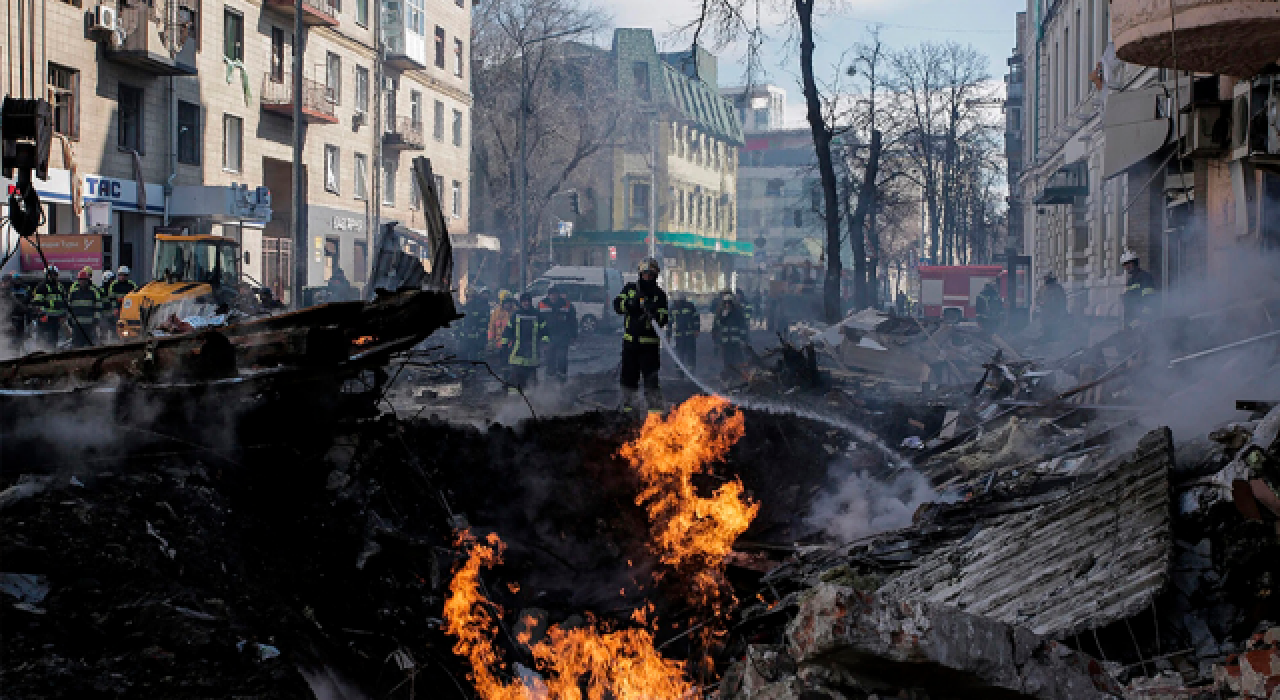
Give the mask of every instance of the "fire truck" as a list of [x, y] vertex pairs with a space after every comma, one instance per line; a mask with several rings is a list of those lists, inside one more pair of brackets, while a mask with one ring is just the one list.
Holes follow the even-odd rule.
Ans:
[[1027, 309], [1030, 300], [1029, 277], [1029, 264], [1025, 270], [1021, 265], [1014, 265], [1016, 302], [1010, 305], [1010, 268], [999, 265], [970, 265], [966, 266], [918, 266], [919, 294], [922, 317], [957, 321], [976, 318], [976, 301], [987, 283], [995, 281], [1011, 320], [1021, 316], [1021, 311]]

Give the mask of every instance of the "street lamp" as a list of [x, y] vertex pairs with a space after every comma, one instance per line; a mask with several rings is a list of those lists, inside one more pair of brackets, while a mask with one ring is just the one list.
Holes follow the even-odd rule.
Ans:
[[518, 239], [519, 247], [519, 288], [522, 292], [527, 287], [527, 266], [526, 262], [527, 234], [527, 163], [526, 124], [529, 107], [529, 82], [527, 60], [527, 47], [552, 39], [588, 31], [590, 27], [580, 26], [574, 28], [550, 33], [527, 40], [512, 37], [520, 48], [521, 64], [521, 88], [520, 111], [518, 126], [519, 153], [518, 192], [520, 210], [519, 233]]

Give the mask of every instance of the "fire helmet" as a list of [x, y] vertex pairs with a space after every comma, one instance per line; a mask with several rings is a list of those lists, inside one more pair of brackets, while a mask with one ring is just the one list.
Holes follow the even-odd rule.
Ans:
[[77, 277], [78, 280], [92, 280], [92, 275], [91, 270], [87, 267], [78, 272]]
[[1122, 265], [1132, 262], [1137, 264], [1139, 261], [1139, 257], [1136, 253], [1131, 250], [1127, 250], [1122, 256], [1120, 261]]
[[121, 265], [118, 269], [117, 274], [122, 275], [128, 275], [132, 273], [129, 267], [125, 265]]
[[519, 295], [519, 300], [521, 304], [525, 303], [526, 301], [532, 303], [533, 295], [529, 292], [524, 292]]
[[643, 274], [647, 272], [653, 273], [655, 275], [660, 274], [660, 266], [657, 260], [651, 257], [646, 257], [638, 263], [638, 274]]

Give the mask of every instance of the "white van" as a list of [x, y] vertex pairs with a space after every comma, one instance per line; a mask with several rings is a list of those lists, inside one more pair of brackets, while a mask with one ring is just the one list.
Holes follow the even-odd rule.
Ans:
[[623, 283], [620, 271], [614, 268], [582, 266], [556, 266], [551, 268], [528, 287], [527, 291], [533, 294], [535, 305], [539, 303], [553, 284], [559, 287], [574, 305], [578, 317], [580, 333], [592, 333], [599, 329], [616, 327], [620, 323], [612, 309], [612, 299], [621, 291]]

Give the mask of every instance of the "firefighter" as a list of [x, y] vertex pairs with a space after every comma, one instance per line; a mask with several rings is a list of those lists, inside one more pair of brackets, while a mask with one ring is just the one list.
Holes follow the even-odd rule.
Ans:
[[723, 363], [722, 378], [731, 378], [735, 370], [745, 362], [745, 350], [748, 340], [748, 321], [744, 311], [739, 305], [736, 296], [731, 292], [725, 289], [713, 321], [712, 336]]
[[654, 258], [646, 258], [639, 263], [637, 281], [625, 285], [613, 302], [615, 313], [624, 316], [624, 333], [619, 382], [621, 394], [621, 407], [624, 412], [632, 412], [642, 376], [644, 382], [646, 406], [649, 413], [662, 413], [663, 403], [659, 377], [661, 358], [660, 339], [656, 328], [666, 328], [669, 320], [668, 298], [658, 283], [660, 266]]
[[670, 311], [671, 315], [671, 324], [668, 330], [668, 337], [674, 340], [676, 355], [690, 373], [696, 371], [696, 343], [700, 330], [700, 314], [697, 308], [687, 297], [686, 293], [680, 292], [675, 295], [675, 301]]
[[750, 328], [755, 316], [755, 308], [752, 304], [743, 290], [740, 288], [736, 290], [736, 303], [745, 318], [748, 330]]
[[41, 344], [53, 349], [57, 347], [62, 323], [67, 314], [66, 294], [68, 289], [59, 279], [59, 270], [55, 265], [49, 265], [46, 269], [45, 280], [35, 287], [31, 299], [33, 307], [38, 311], [37, 334]]
[[976, 314], [979, 325], [988, 333], [993, 333], [1000, 327], [1003, 315], [1003, 302], [994, 281], [988, 281], [976, 301]]
[[1050, 272], [1045, 278], [1040, 298], [1040, 312], [1043, 331], [1042, 335], [1047, 340], [1053, 340], [1057, 338], [1062, 328], [1066, 323], [1068, 315], [1066, 292], [1058, 282], [1055, 274]]
[[508, 290], [500, 290], [499, 295], [498, 307], [491, 312], [489, 319], [488, 340], [490, 349], [499, 350], [500, 343], [512, 315], [516, 309], [516, 302]]
[[117, 270], [114, 278], [108, 282], [104, 272], [104, 302], [107, 310], [104, 314], [109, 337], [113, 337], [122, 306], [124, 298], [138, 289], [138, 285], [130, 279], [131, 271], [127, 265], [121, 265]]
[[464, 315], [458, 334], [459, 344], [458, 350], [464, 360], [479, 361], [483, 356], [486, 346], [491, 310], [488, 290], [483, 287], [477, 287], [463, 307]]
[[1141, 269], [1139, 256], [1132, 251], [1126, 251], [1120, 260], [1127, 276], [1126, 287], [1122, 296], [1124, 328], [1135, 328], [1152, 320], [1156, 312], [1155, 305], [1157, 292], [1153, 276], [1148, 271]]
[[71, 316], [72, 348], [79, 348], [93, 345], [98, 325], [102, 316], [103, 298], [102, 293], [93, 283], [91, 269], [86, 267], [78, 273], [76, 280], [67, 291], [67, 298]]
[[536, 379], [536, 373], [540, 358], [541, 344], [549, 342], [543, 322], [533, 305], [531, 293], [525, 292], [519, 296], [519, 306], [511, 316], [500, 341], [500, 348], [503, 352], [509, 368], [509, 393], [514, 393], [531, 385]]
[[339, 302], [350, 301], [354, 296], [354, 289], [347, 279], [342, 268], [334, 266], [332, 275], [326, 284], [327, 296], [328, 302]]
[[578, 320], [575, 308], [558, 286], [551, 286], [548, 291], [547, 295], [539, 304], [539, 312], [550, 341], [547, 350], [547, 377], [566, 381], [568, 374], [568, 351], [571, 344], [578, 337]]

